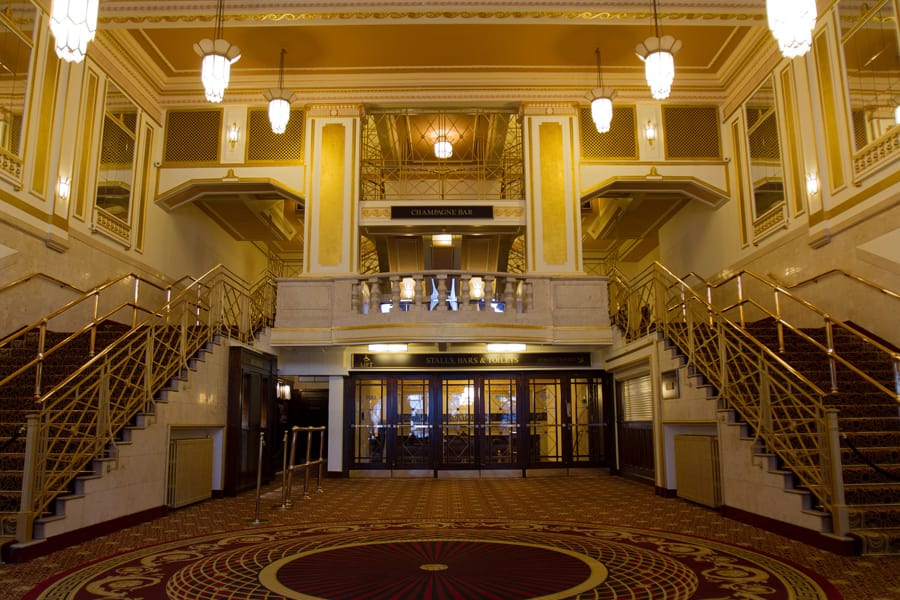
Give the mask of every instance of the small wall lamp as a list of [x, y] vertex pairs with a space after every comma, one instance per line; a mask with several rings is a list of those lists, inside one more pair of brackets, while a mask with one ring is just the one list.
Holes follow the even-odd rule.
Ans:
[[239, 128], [236, 122], [233, 122], [228, 129], [227, 134], [227, 139], [233, 149], [239, 138]]
[[819, 191], [819, 183], [817, 175], [815, 172], [809, 172], [806, 178], [806, 182], [807, 192], [809, 196], [815, 196]]
[[644, 134], [647, 141], [652, 147], [657, 137], [657, 131], [655, 123], [651, 120], [648, 120], [645, 126], [644, 130]]
[[57, 183], [57, 194], [60, 199], [64, 200], [68, 200], [70, 193], [71, 186], [71, 182], [69, 177], [60, 176]]

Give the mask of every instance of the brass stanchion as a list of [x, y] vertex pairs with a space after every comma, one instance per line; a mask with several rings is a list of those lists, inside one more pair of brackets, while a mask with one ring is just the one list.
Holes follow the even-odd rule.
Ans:
[[300, 426], [292, 426], [292, 432], [290, 450], [290, 456], [288, 472], [287, 484], [284, 503], [287, 508], [291, 508], [293, 505], [291, 497], [291, 493], [294, 467], [295, 467], [294, 460], [296, 451], [297, 435], [300, 430]]
[[262, 471], [263, 451], [265, 444], [264, 436], [265, 436], [264, 432], [260, 432], [259, 451], [258, 456], [257, 475], [256, 498], [256, 504], [255, 519], [251, 523], [256, 525], [265, 522], [260, 519], [260, 507], [261, 489]]
[[283, 454], [282, 483], [282, 501], [280, 505], [275, 505], [273, 508], [277, 510], [285, 510], [290, 507], [287, 503], [287, 483], [289, 471], [288, 468], [288, 432], [287, 429], [284, 433], [282, 450]]

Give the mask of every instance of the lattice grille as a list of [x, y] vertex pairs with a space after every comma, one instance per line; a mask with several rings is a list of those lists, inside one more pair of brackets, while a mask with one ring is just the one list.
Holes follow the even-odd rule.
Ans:
[[[133, 130], [129, 131], [126, 124], [115, 115], [105, 115], [102, 135], [101, 154], [100, 162], [104, 165], [131, 165], [133, 160], [135, 140]], [[130, 119], [133, 125], [135, 115]]]
[[638, 159], [638, 153], [635, 123], [636, 119], [634, 106], [614, 106], [612, 119], [609, 133], [598, 133], [592, 120], [589, 108], [582, 108], [580, 112], [581, 148], [583, 159]]
[[777, 127], [777, 120], [774, 110], [757, 116], [749, 106], [747, 110], [748, 121], [753, 119], [754, 123], [748, 123], [750, 158], [759, 160], [780, 161], [780, 148]]
[[525, 241], [524, 236], [518, 236], [513, 242], [508, 252], [507, 267], [507, 272], [512, 273], [522, 274], [526, 273], [527, 262]]
[[164, 157], [166, 162], [219, 162], [219, 141], [222, 128], [222, 111], [218, 109], [211, 110], [175, 111], [167, 113], [166, 135]]
[[366, 236], [361, 236], [360, 241], [360, 259], [359, 270], [360, 274], [374, 274], [380, 272], [380, 267], [376, 245]]
[[302, 161], [304, 157], [304, 117], [302, 109], [291, 109], [290, 118], [284, 133], [278, 134], [273, 133], [269, 122], [267, 109], [251, 109], [248, 114], [247, 161]]
[[718, 110], [713, 106], [663, 106], [662, 110], [665, 135], [666, 157], [670, 159], [712, 159], [721, 158], [721, 149]]

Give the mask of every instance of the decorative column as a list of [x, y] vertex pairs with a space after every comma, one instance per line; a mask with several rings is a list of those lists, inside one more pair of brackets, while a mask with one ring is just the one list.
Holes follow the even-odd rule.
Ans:
[[582, 272], [581, 230], [576, 165], [577, 120], [576, 107], [569, 104], [532, 104], [523, 107], [526, 162], [527, 232], [527, 255], [528, 271], [532, 273], [570, 274]]
[[312, 106], [306, 111], [307, 123], [306, 149], [308, 176], [306, 200], [306, 222], [304, 241], [304, 273], [312, 275], [334, 275], [355, 273], [357, 269], [358, 252], [357, 214], [359, 199], [358, 183], [359, 159], [359, 135], [361, 106]]

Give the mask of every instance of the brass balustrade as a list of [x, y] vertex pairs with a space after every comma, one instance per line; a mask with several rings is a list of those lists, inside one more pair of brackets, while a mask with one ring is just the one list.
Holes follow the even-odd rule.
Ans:
[[[747, 314], [740, 309], [748, 304], [761, 309], [762, 303], [752, 302], [744, 295], [739, 303], [723, 309], [709, 301], [714, 294], [712, 287], [699, 292], [657, 263], [627, 282], [620, 274], [610, 277], [610, 311], [613, 322], [621, 328], [628, 340], [656, 331], [664, 335], [682, 351], [693, 366], [718, 391], [723, 406], [733, 409], [753, 427], [756, 435], [770, 451], [776, 454], [830, 515], [834, 534], [843, 535], [849, 530], [848, 512], [844, 497], [836, 411], [826, 407], [823, 399], [827, 393], [788, 364], [776, 353], [743, 330]], [[778, 318], [779, 327], [798, 329]], [[790, 294], [786, 290], [777, 289], [779, 295]], [[738, 322], [729, 317], [733, 314], [740, 316]]]
[[[91, 339], [92, 358], [47, 392], [41, 393], [40, 367], [46, 356], [43, 346], [47, 317], [36, 325], [41, 333], [37, 357], [28, 363], [37, 370], [35, 411], [27, 415], [25, 462], [22, 493], [15, 527], [17, 541], [24, 543], [32, 540], [34, 519], [45, 513], [55, 498], [66, 491], [70, 482], [96, 458], [108, 455], [118, 432], [140, 413], [152, 412], [155, 393], [187, 368], [188, 360], [214, 336], [219, 335], [249, 342], [258, 330], [274, 321], [274, 279], [265, 274], [252, 286], [220, 265], [198, 278], [186, 278], [164, 289], [134, 274], [123, 276], [95, 289], [60, 309], [64, 311], [85, 302], [93, 302], [96, 307], [101, 295], [122, 281], [133, 280], [133, 300], [116, 305], [101, 314], [95, 310], [90, 323], [52, 348], [55, 352], [78, 334], [95, 330], [100, 322], [126, 308], [132, 310], [132, 327], [121, 338], [94, 355], [94, 335]], [[165, 295], [165, 301], [154, 309], [141, 304], [141, 285], [154, 286]], [[23, 367], [0, 382], [0, 386], [27, 370]], [[13, 342], [15, 335], [1, 341], [0, 345]]]

